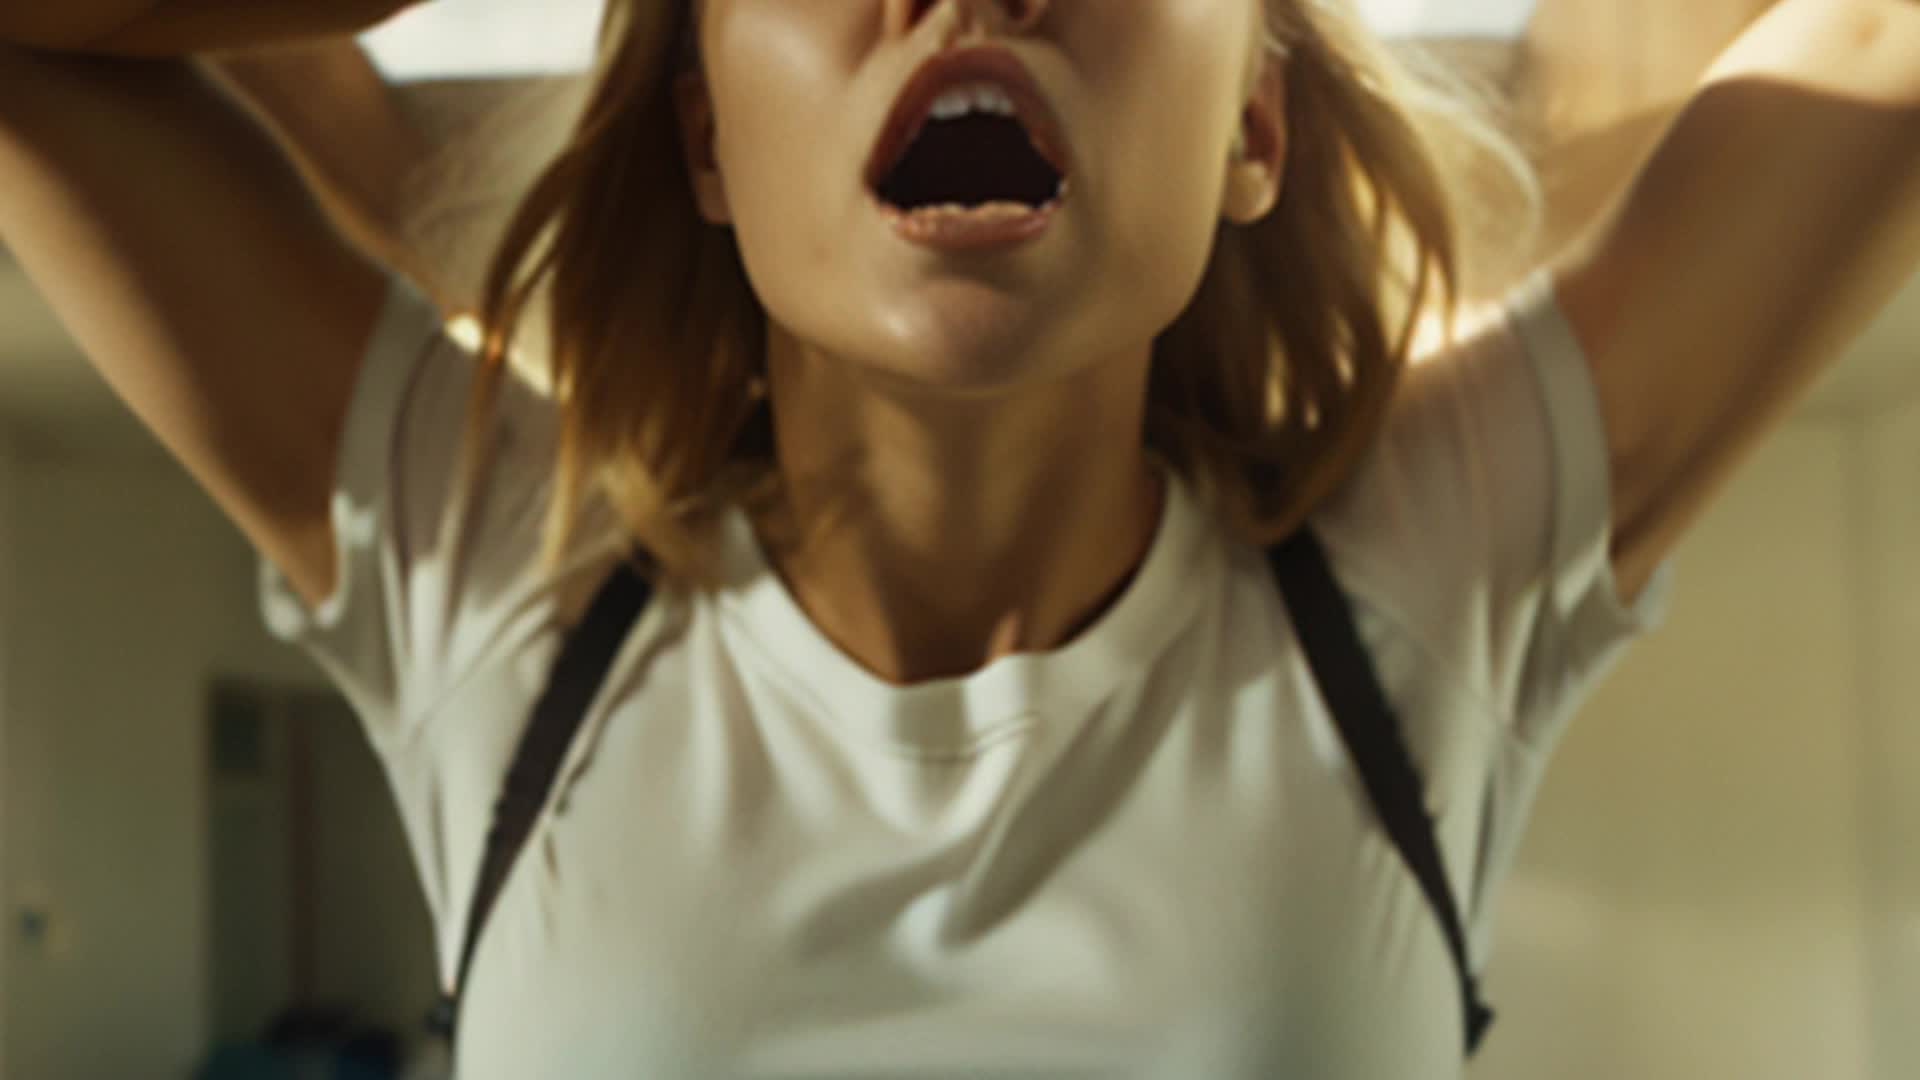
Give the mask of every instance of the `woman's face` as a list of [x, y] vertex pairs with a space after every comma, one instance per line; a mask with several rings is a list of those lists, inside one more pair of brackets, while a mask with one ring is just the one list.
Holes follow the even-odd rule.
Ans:
[[[1228, 148], [1245, 123], [1267, 126], [1251, 143], [1269, 181], [1276, 171], [1279, 102], [1248, 98], [1261, 62], [1259, 0], [701, 0], [704, 82], [682, 86], [681, 113], [703, 215], [732, 225], [751, 281], [776, 328], [816, 351], [945, 391], [995, 394], [1120, 354], [1136, 356], [1181, 313], [1199, 285], [1222, 214], [1242, 221], [1271, 207], [1273, 192], [1248, 194], [1246, 165], [1230, 167]], [[920, 64], [937, 54], [985, 42], [1005, 47], [1025, 67], [1054, 116], [1069, 166], [1065, 192], [1043, 233], [1013, 245], [958, 251], [914, 242], [897, 232], [870, 180], [870, 161], [895, 102]]]

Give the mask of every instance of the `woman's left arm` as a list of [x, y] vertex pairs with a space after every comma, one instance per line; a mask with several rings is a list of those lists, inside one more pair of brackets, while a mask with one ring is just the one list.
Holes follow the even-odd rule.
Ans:
[[1780, 0], [1717, 59], [1629, 187], [1588, 232], [1553, 264], [1558, 300], [1591, 363], [1612, 465], [1613, 563], [1621, 597], [1633, 599], [1729, 475], [1920, 268], [1920, 0]]

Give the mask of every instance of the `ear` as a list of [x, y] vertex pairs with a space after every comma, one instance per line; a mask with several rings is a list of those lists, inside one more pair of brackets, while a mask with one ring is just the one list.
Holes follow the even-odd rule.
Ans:
[[1268, 216], [1279, 200], [1287, 157], [1286, 97], [1283, 59], [1269, 55], [1262, 57], [1260, 73], [1242, 111], [1226, 175], [1222, 216], [1236, 225], [1251, 225]]
[[676, 77], [674, 83], [674, 98], [681, 136], [681, 147], [696, 204], [703, 219], [712, 225], [730, 225], [731, 217], [723, 181], [714, 151], [715, 137], [714, 111], [711, 96], [702, 73], [689, 70]]

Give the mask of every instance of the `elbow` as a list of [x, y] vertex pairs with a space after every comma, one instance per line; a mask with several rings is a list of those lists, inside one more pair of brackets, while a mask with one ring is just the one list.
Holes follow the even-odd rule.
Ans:
[[1774, 84], [1822, 98], [1884, 110], [1920, 110], [1920, 0], [1784, 0], [1756, 20], [1710, 67], [1698, 88], [1703, 91], [1719, 84], [1744, 83]]
[[1915, 0], [1858, 0], [1851, 4], [1849, 32], [1855, 44], [1853, 54], [1873, 79], [1886, 82], [1884, 103], [1904, 109], [1910, 117], [1920, 116], [1920, 3]]

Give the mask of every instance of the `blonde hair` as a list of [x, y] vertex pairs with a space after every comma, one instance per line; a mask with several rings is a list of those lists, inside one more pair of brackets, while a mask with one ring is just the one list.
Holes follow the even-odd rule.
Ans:
[[[1382, 41], [1345, 0], [1249, 0], [1265, 4], [1265, 48], [1284, 64], [1288, 152], [1279, 204], [1254, 226], [1222, 226], [1197, 296], [1153, 345], [1145, 440], [1245, 542], [1265, 546], [1291, 533], [1352, 472], [1380, 430], [1424, 317], [1450, 330], [1468, 278], [1465, 241], [1496, 213], [1510, 245], [1524, 244], [1540, 222], [1540, 192], [1524, 157], [1492, 117], [1491, 97], [1414, 45]], [[562, 422], [540, 556], [546, 570], [558, 567], [590, 492], [604, 497], [638, 547], [639, 569], [653, 581], [710, 587], [719, 583], [713, 528], [727, 505], [770, 506], [781, 494], [764, 379], [766, 316], [751, 289], [731, 231], [706, 225], [697, 213], [683, 161], [672, 94], [675, 75], [698, 63], [694, 0], [609, 0], [596, 82], [574, 134], [515, 211], [487, 276], [480, 314], [483, 338], [466, 431], [470, 484], [485, 470], [485, 435], [514, 336], [538, 301], [549, 305], [548, 379]]]

